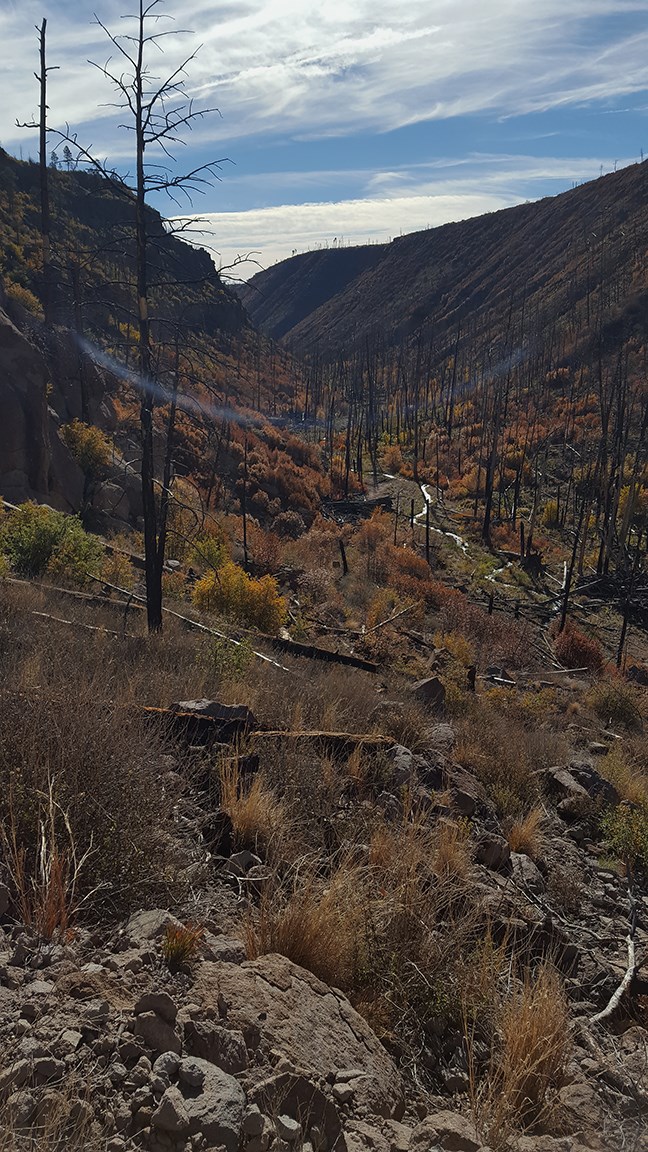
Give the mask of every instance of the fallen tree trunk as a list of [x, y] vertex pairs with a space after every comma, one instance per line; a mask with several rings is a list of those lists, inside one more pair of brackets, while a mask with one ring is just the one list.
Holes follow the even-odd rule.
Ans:
[[312, 645], [303, 644], [295, 641], [282, 638], [268, 637], [269, 642], [274, 646], [290, 654], [356, 668], [375, 674], [380, 669], [377, 664], [359, 657], [332, 651]]

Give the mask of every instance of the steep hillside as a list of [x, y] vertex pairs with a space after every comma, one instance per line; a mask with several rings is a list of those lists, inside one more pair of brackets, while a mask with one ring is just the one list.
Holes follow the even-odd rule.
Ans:
[[[32, 497], [68, 511], [79, 511], [84, 503], [84, 476], [64, 445], [65, 426], [76, 420], [99, 427], [112, 441], [112, 459], [92, 502], [102, 527], [121, 520], [137, 526], [141, 512], [137, 478], [139, 463], [139, 388], [132, 370], [137, 361], [137, 305], [132, 198], [91, 173], [50, 169], [52, 285], [52, 323], [44, 323], [38, 165], [20, 162], [0, 150], [0, 401], [5, 418], [0, 437], [0, 495], [16, 503]], [[250, 511], [268, 522], [288, 509], [311, 519], [319, 486], [328, 487], [311, 451], [270, 425], [294, 410], [300, 377], [289, 357], [252, 328], [240, 300], [222, 282], [208, 254], [169, 234], [159, 213], [148, 210], [150, 307], [156, 383], [160, 393], [156, 410], [158, 473], [160, 480], [171, 390], [177, 389], [178, 411], [174, 436], [173, 468], [177, 476], [189, 477], [206, 504], [220, 499], [228, 509], [238, 507], [237, 489], [247, 442], [250, 454], [247, 493]]]
[[[349, 250], [331, 250], [297, 256], [253, 277], [244, 297], [251, 319], [269, 333], [308, 353], [317, 348], [329, 356], [379, 333], [391, 344], [421, 330], [433, 337], [441, 358], [459, 326], [470, 331], [474, 351], [484, 347], [500, 333], [512, 301], [519, 307], [523, 299], [528, 317], [544, 317], [544, 325], [601, 311], [616, 320], [625, 310], [632, 321], [645, 326], [648, 166], [641, 163], [551, 198], [399, 238], [387, 245], [357, 250], [364, 255], [353, 279], [348, 278], [352, 263]], [[320, 301], [313, 276], [321, 278]], [[300, 318], [300, 304], [311, 309]]]
[[[388, 245], [374, 245], [335, 250], [322, 250], [303, 254], [282, 262], [259, 274], [238, 289], [238, 295], [256, 325], [276, 339], [282, 338], [318, 310], [340, 295], [362, 275], [371, 271], [384, 256]], [[328, 259], [334, 254], [335, 260]]]

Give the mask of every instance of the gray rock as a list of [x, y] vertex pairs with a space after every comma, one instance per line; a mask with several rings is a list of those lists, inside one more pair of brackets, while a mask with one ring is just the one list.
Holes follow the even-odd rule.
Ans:
[[178, 1010], [177, 1006], [169, 994], [164, 991], [153, 991], [143, 995], [137, 1002], [134, 1009], [135, 1016], [144, 1013], [154, 1012], [168, 1023], [172, 1025], [175, 1024]]
[[160, 909], [153, 909], [133, 914], [127, 923], [124, 931], [127, 938], [138, 942], [155, 940], [161, 938], [168, 926], [181, 927], [181, 922], [168, 911]]
[[414, 684], [411, 690], [415, 698], [423, 704], [435, 711], [441, 711], [445, 704], [446, 690], [441, 680], [437, 677], [430, 677], [419, 681]]
[[200, 1063], [197, 1059], [190, 1057], [185, 1057], [180, 1062], [178, 1073], [179, 1080], [184, 1084], [192, 1088], [202, 1088], [205, 1078], [205, 1073]]
[[151, 1125], [166, 1132], [177, 1133], [185, 1133], [189, 1130], [190, 1122], [189, 1117], [182, 1094], [176, 1086], [169, 1086], [163, 1095], [157, 1107], [151, 1115]]
[[493, 871], [501, 871], [508, 865], [510, 858], [510, 847], [505, 838], [494, 833], [486, 832], [481, 833], [477, 841], [475, 856], [476, 862]]
[[26, 990], [30, 996], [49, 996], [54, 990], [54, 984], [48, 981], [40, 980], [36, 980], [29, 984]]
[[81, 1032], [71, 1029], [66, 1029], [59, 1038], [59, 1046], [67, 1052], [75, 1052], [83, 1042], [83, 1037]]
[[245, 876], [253, 866], [262, 865], [262, 860], [256, 855], [247, 849], [231, 854], [225, 866], [225, 871], [237, 876]]
[[196, 1059], [195, 1063], [202, 1068], [205, 1078], [202, 1091], [196, 1095], [185, 1097], [185, 1106], [189, 1121], [190, 1134], [201, 1132], [205, 1138], [209, 1147], [224, 1147], [227, 1152], [237, 1152], [239, 1145], [239, 1139], [246, 1101], [244, 1091], [235, 1079], [218, 1068], [204, 1061]]
[[348, 1103], [354, 1098], [354, 1090], [351, 1084], [345, 1083], [336, 1083], [332, 1088], [332, 1094], [337, 1103], [344, 1104]]
[[153, 1072], [158, 1075], [171, 1079], [177, 1072], [180, 1062], [179, 1057], [175, 1051], [165, 1051], [156, 1059], [153, 1065]]
[[289, 1116], [281, 1113], [277, 1118], [275, 1122], [276, 1131], [279, 1138], [284, 1140], [289, 1144], [293, 1144], [300, 1138], [302, 1131], [301, 1124]]
[[154, 1052], [161, 1053], [172, 1052], [181, 1053], [181, 1043], [179, 1037], [171, 1025], [155, 1012], [144, 1012], [137, 1016], [135, 1023], [135, 1033], [142, 1037], [148, 1047]]
[[244, 1071], [248, 1065], [248, 1059], [246, 1043], [242, 1032], [228, 1029], [211, 1021], [189, 1020], [185, 1026], [185, 1044], [188, 1051], [204, 1060], [216, 1065], [229, 1074], [234, 1074]]
[[18, 1129], [27, 1127], [33, 1117], [36, 1105], [36, 1101], [33, 1095], [24, 1089], [11, 1094], [6, 1102], [6, 1116], [10, 1119], [13, 1126]]
[[524, 853], [511, 852], [510, 857], [513, 879], [520, 887], [525, 888], [534, 893], [539, 894], [543, 893], [546, 887], [544, 879], [534, 862]]
[[448, 1111], [440, 1111], [429, 1116], [413, 1130], [410, 1145], [410, 1152], [430, 1152], [435, 1146], [447, 1152], [478, 1152], [483, 1145], [472, 1123], [460, 1114]]
[[263, 1134], [266, 1123], [266, 1119], [260, 1110], [257, 1105], [251, 1105], [246, 1111], [242, 1124], [242, 1130], [244, 1134], [249, 1137], [259, 1137]]
[[66, 1072], [66, 1064], [62, 1061], [50, 1056], [43, 1056], [34, 1060], [33, 1068], [34, 1074], [39, 1081], [48, 1082], [58, 1080], [62, 1080]]
[[242, 941], [234, 937], [224, 936], [220, 937], [206, 931], [202, 940], [202, 954], [205, 959], [216, 962], [240, 964], [247, 959], [245, 947]]

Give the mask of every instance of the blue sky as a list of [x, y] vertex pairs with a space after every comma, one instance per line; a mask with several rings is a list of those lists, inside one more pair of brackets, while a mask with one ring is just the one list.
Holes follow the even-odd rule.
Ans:
[[[176, 17], [176, 26], [196, 33], [165, 39], [165, 54], [153, 62], [164, 76], [201, 43], [186, 83], [198, 107], [218, 107], [220, 113], [202, 120], [179, 153], [183, 167], [226, 156], [221, 180], [193, 203], [206, 222], [202, 240], [224, 266], [252, 250], [261, 266], [320, 244], [384, 241], [396, 235], [555, 193], [648, 154], [648, 0], [343, 0], [168, 0], [158, 9]], [[132, 137], [118, 128], [108, 83], [86, 61], [105, 62], [110, 48], [92, 13], [115, 31], [129, 31], [121, 13], [132, 11], [133, 0], [0, 0], [0, 143], [15, 154], [36, 155], [36, 134], [16, 129], [15, 118], [27, 119], [36, 111], [37, 23], [48, 16], [48, 63], [59, 66], [49, 79], [50, 124], [73, 126], [82, 141], [126, 171]], [[250, 265], [238, 270], [244, 277], [256, 269]]]

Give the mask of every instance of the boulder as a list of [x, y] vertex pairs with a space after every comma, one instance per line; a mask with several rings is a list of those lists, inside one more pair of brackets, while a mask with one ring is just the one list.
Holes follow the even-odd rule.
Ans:
[[166, 1132], [182, 1134], [189, 1130], [189, 1119], [182, 1094], [176, 1086], [171, 1086], [165, 1090], [157, 1107], [151, 1117], [151, 1125]]
[[475, 853], [475, 860], [490, 870], [500, 872], [508, 866], [510, 859], [510, 846], [504, 837], [484, 830], [478, 837]]
[[196, 1089], [183, 1088], [184, 1107], [188, 1118], [190, 1135], [201, 1133], [205, 1139], [207, 1147], [224, 1148], [228, 1152], [238, 1152], [240, 1135], [246, 1102], [244, 1091], [235, 1079], [215, 1066], [194, 1057], [192, 1064], [205, 1075], [202, 1088]]
[[513, 880], [521, 887], [537, 894], [544, 892], [546, 885], [543, 877], [535, 863], [525, 853], [510, 852], [510, 858]]
[[229, 1029], [208, 1020], [196, 1020], [190, 1019], [185, 1025], [184, 1035], [186, 1048], [193, 1054], [219, 1067], [230, 1074], [239, 1073], [247, 1068], [248, 1060], [246, 1044], [242, 1032]]
[[435, 711], [440, 711], [444, 708], [445, 704], [446, 691], [443, 683], [437, 676], [426, 678], [417, 682], [413, 685], [411, 690], [416, 700]]
[[400, 1119], [404, 1107], [402, 1082], [395, 1065], [367, 1024], [340, 991], [327, 986], [309, 972], [280, 955], [272, 954], [238, 965], [203, 962], [197, 973], [192, 995], [217, 1013], [219, 994], [228, 1002], [228, 1023], [242, 1031], [249, 1048], [258, 1046], [262, 1038], [265, 1046], [281, 1051], [308, 1077], [323, 1077], [351, 1066], [363, 1074], [354, 1084], [356, 1100], [363, 1109], [374, 1114]]
[[268, 1077], [252, 1086], [248, 1093], [249, 1102], [257, 1105], [262, 1112], [272, 1115], [283, 1114], [297, 1118], [304, 1131], [308, 1132], [314, 1146], [324, 1145], [330, 1152], [346, 1152], [341, 1120], [335, 1105], [311, 1079], [299, 1071], [285, 1071]]
[[429, 1116], [413, 1130], [408, 1152], [429, 1152], [436, 1147], [448, 1152], [479, 1152], [482, 1143], [472, 1122], [458, 1113], [447, 1111], [440, 1111]]
[[137, 1016], [134, 1028], [135, 1034], [142, 1037], [148, 1048], [155, 1053], [164, 1053], [169, 1051], [177, 1053], [181, 1053], [181, 1041], [173, 1026], [166, 1021], [163, 1017], [152, 1011], [143, 1013]]

